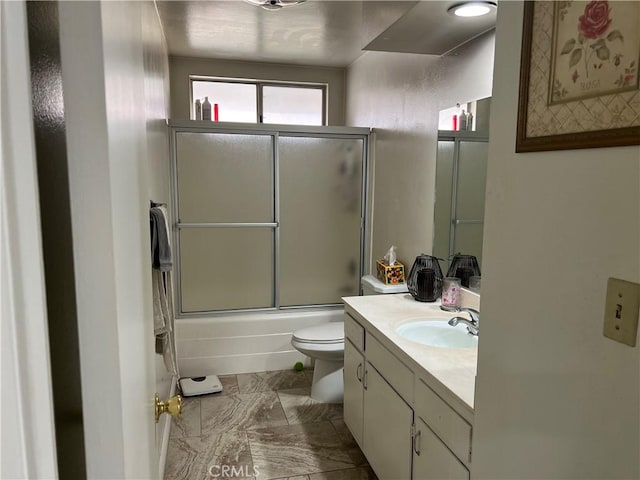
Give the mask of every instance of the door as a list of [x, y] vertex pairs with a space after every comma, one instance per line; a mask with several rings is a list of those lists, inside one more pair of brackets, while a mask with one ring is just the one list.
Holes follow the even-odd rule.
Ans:
[[68, 173], [81, 372], [83, 424], [87, 478], [158, 478], [154, 415], [155, 371], [149, 228], [149, 195], [145, 111], [142, 21], [142, 2], [59, 2], [60, 49], [68, 164]]
[[[144, 156], [144, 118], [139, 117], [135, 100], [143, 84], [116, 70], [143, 62], [133, 45], [141, 45], [139, 5], [129, 4], [113, 7], [91, 2], [70, 5], [65, 2], [26, 6], [24, 2], [2, 3], [2, 135], [3, 157], [2, 239], [3, 375], [10, 367], [11, 388], [2, 390], [2, 400], [15, 405], [12, 431], [7, 431], [3, 415], [2, 477], [31, 478], [134, 478], [158, 478], [153, 407], [154, 381], [148, 219], [143, 202], [145, 187], [139, 163]], [[48, 361], [65, 349], [66, 326], [55, 323], [60, 318], [77, 326], [77, 341], [68, 351], [81, 359], [70, 363], [79, 373], [81, 392], [60, 389], [72, 375], [62, 365]], [[49, 303], [45, 313], [44, 285], [48, 291], [53, 284], [61, 291], [59, 303]], [[74, 462], [68, 462], [68, 449], [77, 445]], [[71, 274], [60, 275], [61, 262], [70, 267]], [[49, 35], [47, 42], [32, 41], [43, 34]], [[118, 72], [128, 79], [121, 87]], [[64, 414], [58, 417], [53, 421], [54, 408]]]
[[343, 402], [344, 416], [345, 423], [360, 446], [363, 446], [363, 395], [362, 378], [364, 371], [364, 357], [348, 339], [345, 340], [344, 363], [344, 398]]
[[412, 445], [411, 432], [413, 420], [413, 411], [374, 368], [367, 361], [363, 380], [364, 394], [364, 439], [363, 450], [377, 476], [382, 480], [411, 479], [411, 449]]
[[416, 430], [414, 444], [413, 471], [413, 480], [469, 480], [469, 473], [467, 469], [419, 417], [416, 417]]

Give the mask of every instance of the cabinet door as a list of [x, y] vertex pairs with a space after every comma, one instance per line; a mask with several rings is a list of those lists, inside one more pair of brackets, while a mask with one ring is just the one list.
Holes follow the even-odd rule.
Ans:
[[413, 480], [469, 480], [469, 473], [467, 469], [419, 417], [416, 417], [416, 435], [414, 445], [413, 468]]
[[411, 430], [413, 419], [413, 411], [374, 368], [367, 362], [365, 368], [365, 374], [363, 379], [364, 395], [364, 438], [363, 451], [379, 479], [384, 480], [411, 479], [411, 455], [412, 451]]
[[348, 338], [345, 340], [344, 363], [344, 402], [343, 406], [344, 412], [344, 420], [358, 444], [362, 446], [363, 422], [363, 395], [362, 378], [364, 371], [364, 357], [355, 347]]

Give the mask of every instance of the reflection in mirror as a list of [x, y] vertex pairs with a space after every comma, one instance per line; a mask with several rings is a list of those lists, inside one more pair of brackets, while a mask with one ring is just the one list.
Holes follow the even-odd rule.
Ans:
[[[476, 256], [482, 270], [482, 252], [486, 174], [488, 151], [488, 130], [490, 98], [470, 103], [475, 105], [472, 110], [476, 112], [474, 125], [475, 131], [438, 130], [438, 139], [435, 198], [433, 255], [446, 260], [441, 266], [444, 272], [449, 268], [449, 258], [458, 252]], [[450, 117], [452, 109], [441, 111], [441, 119]]]

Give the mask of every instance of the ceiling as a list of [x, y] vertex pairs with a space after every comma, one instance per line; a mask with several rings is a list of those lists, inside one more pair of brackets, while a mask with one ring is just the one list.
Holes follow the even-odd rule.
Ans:
[[242, 0], [158, 1], [157, 6], [171, 55], [322, 66], [347, 67], [366, 50], [424, 53], [440, 55], [492, 28], [495, 23], [495, 14], [479, 19], [461, 19], [447, 14], [447, 8], [460, 1], [395, 1], [308, 0], [302, 4], [273, 11], [265, 10]]

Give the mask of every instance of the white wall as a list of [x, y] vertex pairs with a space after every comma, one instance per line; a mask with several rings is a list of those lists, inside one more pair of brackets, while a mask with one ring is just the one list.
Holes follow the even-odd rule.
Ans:
[[34, 132], [31, 104], [30, 75], [25, 2], [1, 2], [0, 7], [0, 41], [1, 51], [0, 80], [2, 109], [1, 132], [0, 206], [1, 210], [0, 240], [1, 376], [2, 381], [0, 419], [1, 430], [0, 451], [0, 478], [54, 479], [58, 477], [46, 301]]
[[431, 253], [433, 240], [433, 216], [438, 120], [439, 111], [459, 103], [491, 96], [491, 77], [493, 69], [494, 35], [488, 33], [447, 56], [441, 57], [427, 55], [379, 52], [367, 52], [349, 67], [347, 73], [347, 102], [346, 113], [347, 125], [372, 127], [376, 128], [372, 255], [374, 259], [382, 257], [392, 243], [398, 247], [399, 259], [406, 264], [407, 273], [415, 257], [421, 253]]
[[516, 125], [523, 3], [501, 1], [498, 16], [485, 221], [482, 308], [482, 331], [480, 335], [472, 468], [472, 478], [599, 479], [639, 478], [640, 362], [639, 347], [632, 348], [602, 337], [606, 278], [612, 276], [638, 282], [640, 278], [640, 147], [629, 147], [520, 154], [514, 154]]
[[292, 81], [328, 83], [328, 124], [332, 126], [344, 126], [345, 84], [345, 69], [332, 67], [320, 67], [225, 60], [189, 57], [171, 56], [170, 61], [171, 87], [171, 119], [190, 119], [190, 96], [189, 75], [212, 76], [266, 80]]

